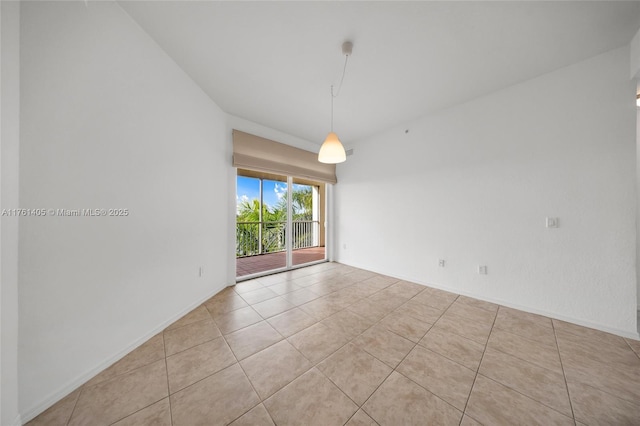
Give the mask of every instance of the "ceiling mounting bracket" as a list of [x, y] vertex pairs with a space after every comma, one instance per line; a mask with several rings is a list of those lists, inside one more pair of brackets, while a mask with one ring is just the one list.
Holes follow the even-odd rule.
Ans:
[[351, 41], [345, 41], [342, 45], [342, 51], [343, 55], [349, 56], [352, 54], [353, 44]]

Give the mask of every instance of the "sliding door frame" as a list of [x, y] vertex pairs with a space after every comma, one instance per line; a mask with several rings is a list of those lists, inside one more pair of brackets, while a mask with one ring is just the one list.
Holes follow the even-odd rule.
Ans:
[[[333, 239], [329, 236], [330, 222], [328, 215], [331, 203], [330, 196], [333, 192], [333, 185], [328, 183], [324, 183], [325, 187], [324, 202], [324, 232], [325, 252], [324, 259], [319, 260], [297, 265], [293, 265], [293, 195], [293, 182], [294, 178], [291, 176], [286, 176], [287, 188], [287, 201], [286, 240], [285, 244], [286, 250], [286, 263], [284, 267], [269, 270], [241, 276], [237, 276], [237, 268], [236, 270], [235, 282], [237, 283], [265, 276], [297, 269], [317, 264], [324, 263], [329, 261], [329, 255], [333, 250], [329, 249]], [[260, 182], [260, 221], [262, 221], [263, 199], [263, 180], [261, 177]], [[237, 220], [234, 215], [234, 229], [237, 229]], [[238, 170], [236, 167], [236, 183], [238, 175]], [[234, 263], [237, 263], [237, 258], [234, 254]], [[262, 225], [260, 225], [260, 239]], [[236, 186], [236, 195], [237, 193], [237, 184]], [[261, 240], [258, 244], [262, 244]]]

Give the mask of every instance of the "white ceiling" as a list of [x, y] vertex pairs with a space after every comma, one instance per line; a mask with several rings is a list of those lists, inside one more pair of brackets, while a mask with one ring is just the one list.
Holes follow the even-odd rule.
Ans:
[[463, 102], [579, 61], [628, 43], [637, 30], [640, 19], [640, 2], [244, 2], [131, 1], [119, 3], [225, 112], [321, 144], [330, 126], [330, 85], [339, 83], [343, 62], [341, 44], [346, 38], [354, 42], [341, 95], [335, 100], [335, 130], [346, 144], [417, 117]]

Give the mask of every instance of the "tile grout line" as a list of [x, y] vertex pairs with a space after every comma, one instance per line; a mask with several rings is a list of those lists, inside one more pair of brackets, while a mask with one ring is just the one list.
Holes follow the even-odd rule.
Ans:
[[[367, 413], [363, 407], [386, 381], [391, 375], [395, 372], [406, 378], [412, 382], [415, 383], [413, 380], [407, 377], [403, 374], [397, 370], [397, 368], [415, 348], [419, 343], [415, 343], [414, 345], [407, 353], [398, 363], [385, 378], [376, 388], [363, 403], [360, 407], [363, 411], [377, 423], [378, 423], [372, 416], [371, 414]], [[426, 391], [440, 399], [444, 402], [450, 405], [448, 402], [434, 394], [434, 393], [425, 388], [421, 385], [416, 383], [416, 385], [420, 386], [421, 388], [426, 390]], [[388, 365], [374, 355], [369, 353], [365, 349], [361, 349], [379, 361], [386, 365]], [[371, 328], [375, 325], [379, 324], [388, 314], [373, 324], [370, 328]], [[438, 318], [438, 320], [442, 317], [448, 308], [447, 307]], [[435, 321], [429, 329], [425, 334], [425, 335], [432, 329], [435, 324]], [[414, 295], [410, 300], [416, 297], [418, 295]], [[421, 294], [421, 292], [417, 294]], [[362, 334], [365, 332], [361, 333]], [[464, 417], [464, 412], [463, 415]]]
[[459, 424], [461, 425], [465, 415], [466, 415], [466, 411], [468, 406], [469, 401], [473, 392], [479, 373], [488, 345], [489, 340], [493, 331], [501, 306], [499, 306], [495, 313], [495, 314], [491, 328], [486, 340], [481, 358], [477, 368], [473, 382], [466, 400], [465, 405], [463, 410], [463, 414]]
[[75, 413], [76, 408], [81, 395], [84, 390], [84, 384], [80, 386], [80, 391], [77, 396], [72, 410], [65, 424], [67, 425], [70, 423], [74, 413]]
[[[305, 358], [312, 366], [311, 368], [314, 368], [322, 362], [340, 350], [345, 346], [350, 343], [350, 340], [349, 340], [334, 351], [322, 358], [317, 362], [315, 363], [310, 359], [298, 348], [291, 342], [286, 337], [285, 340]], [[301, 332], [320, 323], [321, 322], [317, 322], [309, 327], [308, 327], [303, 330], [301, 330]]]
[[[479, 373], [479, 367], [478, 369], [478, 375], [479, 375], [495, 383], [523, 396], [524, 397], [531, 400], [556, 412], [565, 417], [569, 418], [575, 422], [575, 419], [570, 417], [565, 413], [558, 410], [558, 409], [540, 401], [532, 396], [526, 394], [521, 391], [501, 382], [497, 379], [488, 376], [484, 374]], [[523, 360], [525, 362], [530, 363], [529, 361]], [[497, 349], [491, 348], [495, 351]], [[474, 383], [475, 386], [475, 380]]]
[[[501, 326], [497, 324], [495, 328], [501, 332], [509, 334], [509, 335], [524, 339], [534, 344], [546, 347], [552, 349], [557, 349], [557, 343], [553, 345], [537, 340], [533, 339], [529, 337], [501, 327]], [[534, 325], [532, 326], [542, 328]]]
[[[170, 393], [169, 398], [174, 395], [181, 392], [202, 381], [231, 367], [235, 364], [233, 363], [228, 365], [213, 373], [207, 375], [180, 389], [179, 389], [172, 393]], [[239, 364], [240, 363], [236, 361], [235, 363]]]
[[524, 393], [521, 391], [503, 383], [493, 378], [480, 373], [478, 374], [486, 379], [491, 381], [498, 385], [508, 389], [513, 392], [518, 394], [525, 398], [545, 407], [554, 412], [570, 420], [574, 420], [573, 421], [575, 425], [575, 419], [553, 407], [552, 407], [545, 403], [539, 401], [533, 397]]
[[[272, 397], [284, 389], [292, 383], [315, 368], [319, 373], [325, 377], [338, 388], [338, 390], [357, 405], [359, 405], [354, 401], [336, 384], [321, 370], [318, 368], [318, 365], [340, 350], [351, 342], [350, 340], [336, 350], [320, 360], [315, 364], [296, 347], [292, 343], [288, 341], [288, 338], [284, 338], [285, 341], [292, 346], [294, 350], [300, 354], [303, 358], [309, 362], [310, 367], [299, 375], [290, 381], [274, 392], [266, 398], [264, 400], [258, 395], [261, 399], [261, 403]], [[320, 321], [315, 322], [317, 323], [311, 325], [312, 326], [320, 323]], [[271, 415], [267, 408], [267, 411], [272, 419]]]
[[[378, 423], [372, 416], [372, 414], [366, 412], [364, 406], [378, 390], [388, 379], [394, 372], [396, 372], [404, 377], [407, 377], [396, 371], [397, 368], [406, 358], [413, 350], [417, 344], [415, 344], [413, 348], [407, 352], [407, 353], [394, 368], [392, 368], [389, 374], [380, 383], [363, 403], [359, 408], [363, 410], [367, 415], [373, 419]], [[379, 361], [388, 366], [389, 365], [380, 360], [372, 354], [363, 349], [362, 350], [375, 358]]]
[[[294, 308], [290, 309], [279, 314], [273, 315], [275, 316], [279, 315], [288, 311], [296, 308], [301, 309], [301, 311], [305, 313], [315, 320], [315, 323], [308, 326], [298, 331], [292, 335], [287, 337], [283, 336], [278, 330], [274, 328], [272, 324], [268, 322], [268, 319], [263, 319], [263, 321], [267, 322], [275, 331], [283, 337], [283, 340], [285, 340], [290, 344], [306, 359], [312, 364], [311, 368], [315, 368], [318, 364], [326, 359], [341, 349], [353, 340], [353, 339], [349, 340], [341, 346], [334, 351], [329, 354], [325, 357], [320, 360], [316, 363], [315, 364], [295, 347], [289, 340], [289, 338], [313, 326], [317, 324], [319, 324], [324, 320], [338, 313], [347, 309], [349, 305], [344, 308], [322, 319], [318, 320], [318, 319], [307, 312], [299, 306], [295, 306]], [[326, 295], [327, 297], [330, 294], [335, 293], [341, 290], [349, 287], [363, 281], [356, 281], [338, 290], [335, 290], [330, 293]], [[268, 346], [270, 347], [277, 343], [281, 342], [280, 341]], [[320, 298], [315, 299], [313, 300], [317, 300], [325, 296], [323, 296], [318, 297]], [[331, 329], [331, 328], [324, 325], [328, 328]], [[252, 307], [251, 303], [249, 306]], [[268, 349], [266, 348], [265, 348], [261, 350]], [[260, 303], [262, 302], [258, 302], [256, 303]], [[284, 388], [286, 385], [282, 387]], [[260, 315], [259, 312], [258, 315]], [[245, 327], [246, 328], [250, 326]], [[289, 293], [284, 293], [287, 294]], [[270, 317], [271, 318], [274, 316]], [[238, 331], [240, 330], [235, 330]]]
[[433, 353], [447, 360], [457, 364], [458, 365], [470, 371], [475, 373], [477, 371], [473, 369], [468, 367], [453, 359], [452, 359], [446, 355], [444, 355], [437, 351], [433, 349], [424, 346], [419, 343], [416, 345], [425, 350]]
[[[109, 424], [113, 425], [116, 423], [136, 414], [137, 413], [157, 403], [166, 398], [168, 399], [170, 397], [168, 377], [168, 369], [166, 369], [167, 373], [166, 375], [167, 383], [167, 396], [154, 401], [147, 405], [130, 413], [123, 417], [119, 418], [114, 421]], [[134, 371], [140, 368], [145, 367], [153, 363], [161, 361], [160, 359], [152, 362], [141, 367], [131, 370], [126, 373], [123, 373], [114, 377], [115, 378]], [[164, 359], [165, 363], [165, 369], [166, 367], [166, 351]], [[170, 412], [171, 415], [171, 405], [169, 400]], [[173, 421], [171, 418], [171, 422], [173, 425]]]
[[[171, 394], [169, 386], [169, 375], [168, 377], [169, 372], [167, 358], [168, 358], [166, 350], [166, 344], [164, 336], [164, 331], [162, 334], [163, 344], [164, 356], [165, 364], [167, 379], [167, 397], [169, 404], [170, 423], [173, 425], [173, 417], [171, 399]], [[208, 313], [208, 308], [207, 311]]]
[[[597, 333], [611, 336], [624, 340], [628, 346], [627, 338], [613, 333], [604, 331], [586, 326], [583, 326], [558, 319], [550, 317], [545, 317], [551, 319], [552, 325], [556, 322], [569, 324], [569, 325], [583, 328], [587, 330], [595, 331]], [[595, 338], [596, 336], [580, 334], [575, 332], [572, 328], [560, 328], [559, 330], [563, 333], [569, 334], [575, 337], [585, 339]]]
[[573, 402], [571, 398], [571, 393], [570, 393], [567, 380], [561, 353], [558, 342], [555, 325], [552, 319], [551, 323], [556, 343], [556, 349], [558, 352], [558, 358], [559, 356], [562, 371], [568, 398], [571, 410], [572, 418], [575, 424], [577, 424], [573, 407]]
[[[460, 421], [460, 425], [464, 419], [466, 407], [469, 398], [474, 385], [475, 385], [475, 376], [474, 379], [474, 383], [472, 384], [470, 392], [465, 403], [465, 408], [461, 410], [448, 401], [433, 392], [411, 378], [407, 376], [401, 372], [396, 370], [408, 355], [418, 346], [433, 353], [451, 361], [471, 371], [474, 371], [456, 361], [449, 358], [448, 357], [430, 349], [422, 346], [417, 343], [411, 350], [403, 359], [394, 370], [399, 374], [406, 378], [420, 387], [436, 397], [456, 410], [461, 412], [462, 414]], [[455, 302], [459, 298], [459, 294], [444, 310], [436, 322], [430, 328], [425, 335], [435, 326], [437, 322], [448, 310]], [[476, 342], [463, 336], [461, 336], [455, 333], [451, 333], [458, 336], [474, 342]], [[477, 378], [478, 371], [482, 360], [481, 360], [475, 373]], [[494, 323], [497, 316], [497, 310], [494, 319]], [[485, 345], [485, 351], [486, 349], [486, 343]], [[484, 350], [483, 355], [484, 357]], [[471, 320], [467, 318], [466, 319]], [[488, 336], [487, 339], [488, 342]]]
[[[497, 351], [515, 358], [519, 360], [533, 365], [544, 369], [553, 373], [559, 373], [559, 371], [549, 368], [540, 364], [523, 358], [517, 355], [507, 352], [500, 348], [496, 347], [492, 347], [493, 350]], [[542, 346], [549, 349], [552, 349], [550, 345], [545, 344], [514, 333], [512, 333], [499, 327], [495, 328], [501, 332], [506, 333], [513, 336], [524, 339], [534, 345]], [[557, 341], [555, 349], [558, 353], [558, 359], [560, 362], [560, 356], [557, 344]], [[561, 371], [562, 369], [562, 363], [561, 365]], [[487, 343], [490, 339], [490, 336]]]
[[[222, 336], [228, 335], [247, 328], [258, 323], [262, 321], [266, 321], [265, 319], [252, 323], [240, 328], [233, 330], [228, 333], [223, 333], [218, 324], [216, 320], [214, 318], [214, 323], [215, 323]], [[243, 307], [229, 311], [229, 313], [242, 309], [247, 308], [251, 308], [253, 312], [259, 316], [261, 318], [263, 317], [253, 308], [251, 304], [248, 304], [248, 306]]]
[[[377, 325], [385, 318], [393, 312], [395, 312], [395, 308], [394, 310], [385, 315], [381, 318], [373, 323], [363, 331], [352, 338], [347, 340], [347, 342], [334, 351], [329, 354], [325, 357], [320, 360], [314, 365], [312, 364], [311, 370], [314, 368], [328, 380], [337, 387], [339, 391], [355, 404], [358, 408], [349, 418], [345, 424], [361, 409], [366, 413], [366, 411], [362, 408], [363, 406], [377, 390], [387, 379], [395, 370], [393, 367], [390, 372], [381, 382], [376, 388], [369, 396], [361, 405], [355, 401], [348, 395], [329, 377], [324, 373], [321, 369], [317, 368], [318, 365], [342, 349], [346, 346], [351, 343], [359, 349], [371, 356], [378, 361], [387, 366], [389, 365], [384, 362], [375, 356], [376, 355], [371, 354], [363, 348], [361, 348], [353, 342], [357, 338], [372, 328]], [[308, 328], [314, 325], [319, 324], [326, 319], [341, 312], [348, 310], [348, 307], [368, 297], [368, 296], [358, 300], [358, 301], [353, 303], [346, 306], [342, 309], [335, 313], [330, 315], [329, 316], [318, 321], [307, 328]], [[281, 390], [297, 379], [297, 378], [291, 382], [280, 389], [274, 393], [274, 395]], [[390, 285], [379, 290], [371, 294], [374, 294], [387, 288], [394, 284], [390, 284]], [[366, 320], [367, 318], [363, 317], [357, 313], [353, 312], [354, 311], [349, 311], [362, 318]], [[363, 281], [355, 282], [344, 288], [354, 285]], [[304, 357], [311, 362], [308, 358], [301, 353], [303, 357]], [[386, 330], [392, 333], [398, 335], [390, 330]], [[332, 328], [325, 325], [328, 328], [332, 330]], [[414, 348], [418, 344], [414, 344]], [[412, 348], [407, 354], [411, 352]], [[367, 412], [367, 415], [371, 416]], [[377, 420], [375, 424], [378, 424]], [[410, 298], [406, 301], [411, 300]], [[404, 338], [409, 341], [411, 340]], [[401, 337], [405, 338], [402, 335]], [[293, 347], [297, 350], [297, 348]], [[341, 290], [336, 290], [339, 291]], [[336, 291], [332, 292], [333, 293]]]
[[[476, 341], [460, 334], [456, 333], [452, 331], [446, 330], [446, 332], [456, 336], [470, 341], [479, 345], [482, 345], [482, 343]], [[436, 322], [433, 323], [433, 326], [435, 326], [437, 322], [437, 319]], [[439, 317], [438, 320], [440, 319]]]
[[[340, 392], [358, 407], [355, 412], [351, 415], [347, 421], [357, 413], [357, 411], [362, 407], [352, 398], [336, 383], [326, 374], [325, 375], [324, 371], [319, 368], [317, 368], [320, 363], [329, 358], [330, 357], [326, 357], [312, 368], [314, 368], [336, 387]], [[335, 354], [345, 346], [351, 342], [349, 342], [346, 344], [337, 351], [332, 354], [331, 355]], [[385, 379], [386, 381], [386, 376]]]
[[[115, 362], [91, 378], [86, 382], [75, 389], [74, 391], [79, 389], [90, 388], [97, 386], [106, 382], [133, 372], [145, 367], [153, 363], [160, 361], [163, 358], [158, 358], [139, 366], [115, 375], [111, 377], [102, 380], [89, 386], [86, 386], [89, 382], [97, 377], [104, 372], [124, 359], [124, 357], [119, 360]], [[125, 357], [129, 355], [142, 346], [142, 345], [137, 348], [126, 354]], [[164, 334], [161, 332], [157, 334]], [[163, 340], [164, 342], [164, 335]]]
[[591, 384], [580, 381], [579, 380], [579, 385], [590, 388], [602, 393], [606, 394], [611, 397], [623, 402], [623, 403], [627, 403], [632, 405], [637, 406], [640, 408], [640, 404], [638, 402], [629, 400], [621, 397], [618, 395], [612, 393], [607, 390], [602, 389]]
[[[246, 379], [249, 383], [259, 401], [256, 405], [240, 415], [236, 418], [232, 420], [229, 424], [234, 422], [252, 410], [259, 405], [263, 404], [264, 401], [260, 395], [252, 382], [248, 376], [242, 365], [228, 343], [225, 338], [225, 342], [229, 348], [230, 351], [236, 360], [236, 363], [239, 367], [243, 373]], [[265, 405], [265, 410], [266, 410], [273, 423], [275, 424], [271, 415]], [[250, 357], [244, 358], [246, 359]]]
[[640, 353], [636, 352], [629, 342], [628, 343], [628, 339], [624, 338], [623, 339], [627, 345], [636, 356], [640, 359]]
[[[282, 339], [272, 343], [256, 352], [249, 355], [240, 360], [237, 357], [231, 346], [227, 340], [225, 335], [222, 336], [227, 344], [230, 350], [236, 359], [238, 363], [247, 359], [254, 355], [275, 345], [283, 341], [288, 339], [285, 337], [266, 320], [263, 320], [259, 322], [252, 324], [244, 328], [236, 331], [245, 330], [247, 328], [256, 325], [261, 324], [259, 323], [264, 322], [276, 332]], [[235, 333], [237, 331], [232, 332], [227, 335]]]
[[[94, 384], [88, 387], [94, 387], [107, 382], [115, 379], [122, 376], [126, 375], [160, 361], [162, 359], [157, 359], [140, 366], [116, 375]], [[80, 391], [75, 401], [74, 406], [69, 418], [65, 424], [67, 425], [69, 424], [74, 413], [81, 395], [83, 391], [84, 392], [86, 383], [75, 389]], [[158, 402], [162, 399], [156, 401], [117, 420], [113, 424], [128, 417]], [[164, 331], [157, 334], [162, 334], [163, 342], [163, 350], [165, 353], [164, 358], [166, 367], [166, 351], [164, 347]], [[102, 371], [105, 371], [112, 366], [118, 363], [120, 361], [116, 361], [116, 362]], [[167, 376], [167, 388], [168, 386], [168, 374]], [[98, 376], [97, 375], [92, 378], [89, 381]], [[167, 399], [169, 395], [168, 392]]]
[[[203, 341], [194, 345], [176, 352], [169, 355], [165, 355], [165, 358], [172, 357], [199, 346], [201, 346], [207, 343], [209, 343], [223, 336], [221, 332], [220, 336], [217, 336], [209, 340]], [[142, 367], [138, 367], [135, 369], [129, 371], [134, 371], [139, 368], [141, 368]], [[123, 373], [115, 377], [117, 377], [121, 375], [127, 373]]]
[[[230, 346], [227, 340], [225, 335], [221, 331], [221, 336], [235, 360], [235, 364], [239, 366], [245, 377], [251, 386], [258, 399], [260, 402], [233, 420], [232, 422], [237, 420], [258, 406], [262, 404], [264, 407], [264, 401], [260, 395], [255, 388], [254, 384], [249, 378], [247, 374], [242, 365], [238, 359], [235, 353]], [[271, 347], [280, 342], [281, 342], [287, 339], [265, 319], [261, 320], [265, 322], [273, 329], [284, 339], [282, 339], [257, 352], [258, 353]], [[232, 364], [204, 378], [209, 377], [234, 365]], [[243, 328], [233, 331], [228, 334], [231, 334], [249, 327], [258, 323], [255, 323]], [[265, 405], [265, 410], [275, 425], [275, 422], [272, 417]], [[186, 389], [191, 386], [198, 382], [195, 382], [190, 385], [182, 389]], [[254, 355], [255, 353], [248, 356], [243, 359], [246, 359]], [[252, 307], [251, 304], [248, 304], [248, 307]], [[254, 311], [256, 310], [252, 308]]]
[[185, 324], [176, 327], [170, 328], [173, 324], [171, 324], [163, 329], [162, 331], [163, 335], [165, 331], [171, 332], [175, 330], [178, 330], [190, 325], [201, 322], [211, 320], [213, 320], [213, 318], [203, 302], [203, 303], [199, 305], [191, 311], [182, 317], [175, 321], [178, 321], [191, 313], [200, 307], [202, 307], [206, 310], [210, 317], [209, 319], [201, 319]]
[[[303, 328], [288, 336], [284, 336], [272, 323], [267, 320], [264, 321], [267, 321], [272, 328], [273, 328], [284, 337], [284, 339], [288, 341], [288, 338], [300, 332], [305, 330], [319, 322], [317, 322], [309, 325]], [[305, 313], [307, 312], [300, 310], [307, 315], [309, 314]], [[311, 318], [316, 319], [314, 318], [309, 315]]]
[[378, 422], [369, 415], [363, 409], [359, 407], [346, 421], [343, 425], [344, 426], [348, 424], [356, 415], [359, 411], [361, 411], [367, 415], [367, 416], [373, 420], [376, 425], [380, 426]]
[[[560, 372], [538, 364], [528, 360], [522, 358], [516, 355], [506, 352], [500, 348], [492, 347], [491, 349], [493, 350], [512, 357], [515, 358], [520, 361], [533, 365], [533, 366], [541, 368], [548, 371], [552, 373], [559, 374]], [[563, 375], [564, 377], [564, 373], [563, 371]]]
[[[361, 410], [371, 418], [379, 425], [379, 422], [373, 418], [371, 414], [367, 413], [364, 407], [366, 403], [377, 391], [386, 381], [395, 371], [394, 367], [389, 373], [371, 393], [365, 400], [361, 405], [354, 401], [350, 398], [358, 407], [358, 408], [349, 419], [348, 418], [346, 423], [345, 424], [349, 422], [351, 418], [352, 418], [356, 415], [359, 410]], [[361, 350], [373, 357], [380, 362], [382, 362], [377, 358], [362, 349]], [[382, 363], [386, 366], [387, 364]], [[331, 379], [327, 377], [330, 381]], [[339, 388], [339, 386], [335, 385]]]
[[407, 376], [401, 372], [394, 369], [394, 372], [398, 373], [400, 375], [410, 381], [424, 390], [430, 394], [434, 396], [449, 406], [462, 414], [461, 418], [461, 422], [465, 414], [457, 407], [450, 402], [446, 400], [442, 397], [433, 392], [411, 378]]
[[152, 406], [166, 398], [168, 398], [168, 396], [167, 396], [153, 402], [131, 413], [130, 413], [123, 417], [117, 419], [108, 425], [112, 426], [117, 423], [130, 417], [143, 410]]

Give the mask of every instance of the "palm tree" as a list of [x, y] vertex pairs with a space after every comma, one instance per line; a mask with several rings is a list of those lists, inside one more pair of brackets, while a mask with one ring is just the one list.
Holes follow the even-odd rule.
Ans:
[[[294, 223], [293, 233], [292, 235], [294, 248], [307, 247], [312, 243], [314, 234], [313, 224], [309, 221], [313, 221], [313, 187], [306, 185], [298, 185], [294, 184], [292, 192], [292, 220]], [[275, 210], [286, 212], [287, 204], [287, 194], [280, 199], [280, 200]]]
[[[260, 254], [260, 234], [262, 234], [262, 253], [281, 251], [285, 249], [285, 237], [287, 214], [287, 194], [285, 194], [274, 207], [270, 207], [266, 204], [262, 204], [262, 225], [260, 218], [260, 201], [256, 199], [242, 201], [238, 207], [237, 222], [236, 248], [238, 257]], [[292, 203], [293, 221], [311, 221], [313, 214], [313, 197], [312, 187], [307, 185], [294, 185], [292, 193]], [[297, 232], [295, 238], [301, 241], [294, 241], [294, 247], [308, 238], [308, 232], [301, 233]]]
[[237, 222], [260, 222], [260, 203], [258, 199], [254, 199], [252, 200], [243, 200], [238, 208], [237, 218]]
[[[292, 193], [292, 204], [293, 220], [312, 220], [313, 210], [313, 204], [312, 187], [305, 185], [294, 185]], [[279, 201], [274, 210], [275, 211], [282, 212], [286, 221], [286, 214], [288, 198], [286, 193]]]
[[[236, 239], [236, 255], [239, 257], [271, 252], [282, 251], [285, 245], [286, 203], [283, 209], [279, 203], [276, 207], [272, 208], [265, 204], [262, 205], [262, 221], [260, 217], [260, 201], [257, 199], [242, 201], [238, 208], [237, 218]], [[261, 245], [258, 243], [261, 239]]]

